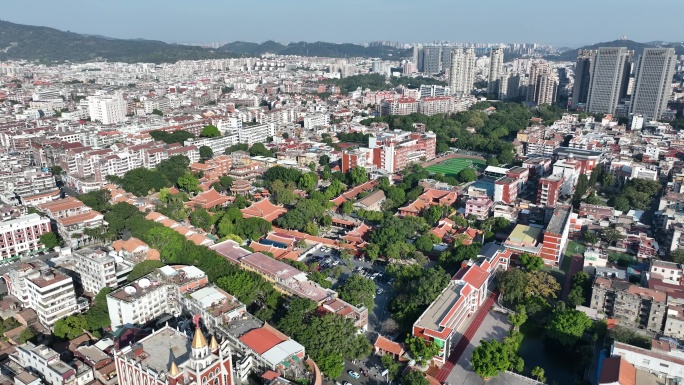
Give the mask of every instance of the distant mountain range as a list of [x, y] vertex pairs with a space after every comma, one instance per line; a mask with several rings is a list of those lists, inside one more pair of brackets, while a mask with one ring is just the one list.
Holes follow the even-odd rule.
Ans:
[[641, 54], [645, 48], [664, 47], [671, 47], [675, 48], [675, 53], [678, 55], [684, 55], [684, 46], [680, 43], [652, 42], [646, 43], [642, 43], [629, 40], [615, 40], [613, 41], [605, 42], [584, 46], [577, 49], [571, 49], [564, 51], [557, 55], [549, 55], [544, 58], [546, 59], [556, 61], [575, 61], [577, 58], [577, 52], [581, 49], [588, 49], [595, 50], [601, 47], [626, 47], [630, 50], [635, 50], [635, 57], [641, 55]]
[[[79, 62], [102, 60], [128, 62], [150, 62], [154, 63], [175, 62], [179, 60], [191, 60], [257, 56], [268, 53], [283, 55], [330, 57], [369, 57], [396, 60], [411, 57], [412, 50], [381, 46], [368, 47], [351, 43], [303, 42], [284, 44], [273, 41], [255, 43], [238, 41], [226, 44], [216, 49], [211, 49], [195, 46], [171, 44], [160, 41], [140, 39], [119, 39], [96, 35], [79, 34], [47, 27], [24, 25], [0, 20], [0, 61], [4, 60], [21, 59], [48, 63], [68, 61]], [[675, 48], [678, 55], [684, 55], [684, 46], [680, 43], [668, 43], [660, 42], [640, 43], [628, 40], [617, 40], [582, 47], [579, 49], [594, 49], [607, 46], [612, 47], [624, 46], [640, 54], [644, 48], [658, 46], [670, 46]], [[548, 55], [547, 59], [557, 61], [575, 61], [578, 49], [571, 49], [556, 55]]]
[[412, 51], [411, 49], [399, 49], [387, 46], [378, 46], [368, 47], [360, 45], [345, 43], [340, 44], [324, 42], [316, 42], [312, 43], [302, 42], [290, 43], [286, 45], [273, 41], [267, 41], [260, 44], [247, 42], [238, 41], [226, 44], [217, 50], [243, 56], [257, 56], [268, 53], [284, 55], [310, 56], [343, 58], [346, 57], [369, 57], [393, 60], [409, 57]]
[[60, 62], [67, 61], [80, 62], [102, 60], [128, 62], [150, 62], [154, 63], [175, 62], [179, 60], [192, 60], [252, 56], [258, 56], [265, 53], [288, 55], [332, 57], [377, 57], [387, 59], [395, 59], [407, 57], [411, 51], [382, 46], [378, 47], [368, 47], [352, 44], [339, 44], [322, 42], [310, 43], [302, 42], [285, 45], [272, 41], [262, 43], [236, 42], [227, 44], [217, 49], [209, 49], [195, 46], [171, 44], [160, 41], [140, 39], [118, 39], [95, 35], [88, 35], [62, 31], [54, 28], [24, 25], [0, 20], [0, 60], [22, 59], [46, 62]]
[[101, 60], [129, 62], [150, 62], [154, 63], [171, 62], [186, 59], [205, 59], [231, 57], [230, 53], [206, 49], [201, 47], [170, 44], [160, 41], [137, 39], [116, 39], [93, 35], [86, 35], [62, 31], [52, 28], [17, 24], [5, 21], [0, 21], [0, 60], [18, 59], [35, 60], [46, 62], [57, 62], [70, 61], [79, 62]]

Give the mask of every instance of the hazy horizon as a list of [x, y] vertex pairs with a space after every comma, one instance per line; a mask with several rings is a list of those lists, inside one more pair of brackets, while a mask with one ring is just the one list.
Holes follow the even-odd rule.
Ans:
[[[229, 42], [236, 41], [261, 42], [272, 40], [283, 43], [302, 41], [312, 42], [320, 41], [357, 44], [383, 40], [404, 43], [430, 43], [434, 41], [485, 43], [535, 43], [574, 48], [588, 44], [616, 40], [625, 35], [628, 39], [641, 42], [660, 41], [676, 42], [683, 40], [676, 27], [678, 12], [667, 12], [681, 7], [681, 0], [652, 0], [646, 4], [639, 0], [577, 0], [567, 3], [539, 0], [474, 2], [462, 0], [431, 0], [419, 3], [403, 0], [366, 2], [357, 0], [348, 0], [343, 7], [306, 0], [286, 2], [262, 0], [257, 7], [246, 2], [209, 4], [205, 1], [156, 0], [101, 2], [70, 0], [59, 2], [36, 0], [31, 3], [30, 10], [20, 2], [4, 3], [2, 19], [14, 23], [50, 27], [83, 34], [98, 35], [114, 38], [159, 40], [171, 43]], [[639, 25], [629, 22], [639, 15]]]

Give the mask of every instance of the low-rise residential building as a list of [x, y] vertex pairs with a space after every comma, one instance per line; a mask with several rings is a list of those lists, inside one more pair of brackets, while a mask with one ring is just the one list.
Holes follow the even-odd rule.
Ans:
[[27, 255], [43, 249], [44, 247], [40, 240], [40, 236], [51, 231], [49, 219], [34, 213], [21, 216], [17, 218], [7, 220], [0, 222], [0, 259], [17, 259], [22, 255]]
[[7, 287], [8, 294], [19, 300], [23, 306], [28, 306], [29, 302], [29, 295], [30, 295], [27, 283], [28, 276], [35, 276], [36, 274], [40, 274], [40, 271], [48, 266], [39, 261], [35, 262], [25, 263], [20, 263], [13, 266], [8, 269], [7, 273], [3, 274], [3, 278]]
[[17, 346], [16, 352], [9, 358], [15, 363], [21, 367], [28, 369], [39, 375], [42, 381], [38, 383], [47, 383], [53, 385], [86, 385], [94, 380], [93, 369], [85, 365], [81, 365], [76, 368], [72, 367], [60, 359], [60, 354], [44, 345], [36, 345], [28, 341], [27, 343]]
[[65, 244], [70, 247], [75, 248], [87, 242], [91, 241], [91, 238], [83, 231], [86, 229], [94, 229], [102, 226], [106, 226], [106, 221], [104, 221], [104, 215], [94, 210], [91, 210], [83, 213], [56, 219], [57, 230]]
[[590, 304], [590, 308], [603, 312], [610, 318], [614, 318], [619, 325], [643, 328], [653, 332], [662, 332], [667, 310], [667, 294], [653, 289], [643, 288], [622, 280], [597, 277], [594, 282]]
[[465, 212], [466, 217], [472, 215], [479, 220], [485, 220], [490, 216], [492, 208], [494, 203], [491, 199], [484, 197], [477, 197], [475, 198], [471, 198], [466, 201]]

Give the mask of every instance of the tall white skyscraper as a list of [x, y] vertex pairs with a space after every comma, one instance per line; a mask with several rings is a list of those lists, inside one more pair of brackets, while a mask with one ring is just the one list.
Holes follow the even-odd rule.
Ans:
[[489, 94], [498, 94], [500, 86], [504, 60], [504, 49], [500, 47], [496, 47], [491, 50], [490, 55], [489, 77], [488, 81], [487, 92]]
[[587, 111], [593, 113], [603, 113], [614, 114], [618, 104], [626, 95], [627, 88], [629, 83], [629, 76], [631, 69], [631, 63], [633, 52], [624, 47], [600, 47], [596, 55], [591, 69], [592, 71], [588, 94], [587, 107]]
[[676, 60], [674, 48], [646, 48], [638, 60], [636, 74], [634, 89], [630, 111], [631, 115], [643, 115], [646, 120], [656, 120], [660, 119], [662, 112], [667, 106], [670, 94]]
[[474, 85], [475, 69], [475, 61], [476, 57], [474, 48], [471, 47], [462, 49], [460, 48], [452, 50], [451, 65], [449, 76], [449, 83], [452, 93], [456, 95], [468, 95], [472, 90]]

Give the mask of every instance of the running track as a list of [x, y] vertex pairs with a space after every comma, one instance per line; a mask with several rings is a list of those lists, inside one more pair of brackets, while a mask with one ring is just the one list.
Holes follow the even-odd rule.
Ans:
[[485, 318], [493, 305], [497, 294], [495, 292], [491, 292], [482, 305], [477, 311], [472, 321], [443, 366], [437, 374], [436, 379], [441, 383], [445, 382], [448, 376], [458, 361]]

